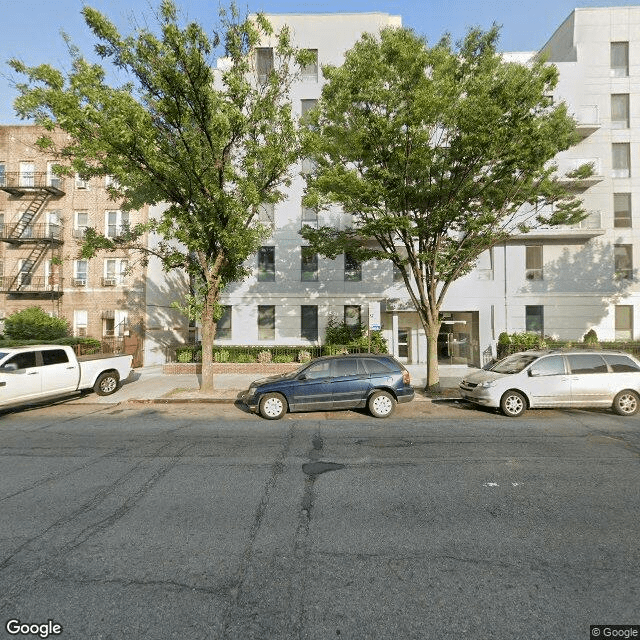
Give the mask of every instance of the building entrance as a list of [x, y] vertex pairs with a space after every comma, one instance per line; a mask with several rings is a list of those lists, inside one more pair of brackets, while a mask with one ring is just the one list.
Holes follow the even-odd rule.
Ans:
[[475, 312], [443, 312], [443, 319], [438, 338], [438, 363], [446, 365], [467, 365], [480, 366], [478, 319], [479, 313]]

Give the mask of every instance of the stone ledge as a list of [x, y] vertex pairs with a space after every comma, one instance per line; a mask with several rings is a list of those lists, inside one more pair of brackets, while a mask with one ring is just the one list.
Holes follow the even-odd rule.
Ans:
[[[296, 369], [302, 365], [299, 363], [213, 363], [213, 374], [258, 374], [273, 375], [287, 373]], [[202, 374], [202, 367], [201, 363], [167, 363], [163, 365], [163, 374]]]

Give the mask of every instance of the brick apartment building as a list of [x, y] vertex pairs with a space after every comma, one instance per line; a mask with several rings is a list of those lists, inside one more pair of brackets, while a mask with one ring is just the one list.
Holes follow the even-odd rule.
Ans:
[[[81, 259], [79, 254], [84, 230], [91, 226], [108, 235], [115, 235], [125, 222], [133, 224], [146, 220], [147, 209], [136, 212], [124, 213], [110, 197], [104, 179], [83, 180], [56, 176], [52, 170], [56, 158], [42, 152], [35, 143], [43, 131], [35, 126], [0, 126], [0, 319], [30, 306], [39, 306], [53, 316], [66, 318], [75, 336], [89, 336], [107, 341], [127, 338], [141, 345], [145, 335], [146, 269], [136, 264], [135, 257], [124, 251], [100, 255], [90, 260]], [[56, 134], [60, 143], [66, 134], [60, 132]]]

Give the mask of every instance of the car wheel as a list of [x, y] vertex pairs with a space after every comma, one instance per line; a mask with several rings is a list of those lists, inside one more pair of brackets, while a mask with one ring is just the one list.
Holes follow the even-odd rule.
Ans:
[[526, 399], [522, 393], [514, 390], [510, 390], [503, 395], [500, 404], [502, 412], [509, 417], [518, 417], [523, 414], [527, 407]]
[[393, 396], [389, 393], [385, 391], [376, 391], [370, 397], [368, 403], [369, 410], [374, 417], [379, 418], [385, 418], [391, 415], [395, 408], [396, 402]]
[[118, 389], [119, 377], [117, 372], [105, 372], [98, 377], [94, 385], [94, 390], [97, 395], [104, 396], [113, 394]]
[[635, 415], [640, 407], [640, 399], [637, 393], [631, 390], [624, 390], [616, 395], [613, 402], [613, 409], [618, 415], [627, 416]]
[[287, 401], [280, 393], [267, 393], [261, 399], [259, 405], [259, 411], [261, 416], [266, 419], [273, 420], [282, 418], [287, 413]]

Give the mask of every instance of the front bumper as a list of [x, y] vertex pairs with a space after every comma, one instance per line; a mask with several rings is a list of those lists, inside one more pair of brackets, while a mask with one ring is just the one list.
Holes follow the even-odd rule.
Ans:
[[477, 386], [472, 387], [463, 381], [458, 387], [460, 395], [463, 399], [483, 406], [492, 407], [498, 407], [500, 399], [495, 395], [495, 391], [493, 388], [489, 388]]
[[240, 401], [244, 403], [251, 411], [255, 413], [258, 409], [259, 399], [258, 395], [252, 390], [250, 389], [242, 393], [239, 397]]

